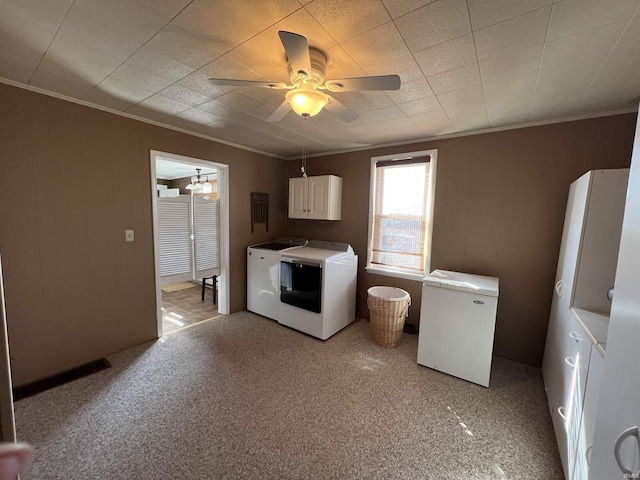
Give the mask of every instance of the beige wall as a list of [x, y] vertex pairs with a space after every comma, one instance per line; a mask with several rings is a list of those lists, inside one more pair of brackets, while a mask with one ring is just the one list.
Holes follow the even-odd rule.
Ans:
[[[409, 322], [419, 322], [420, 283], [365, 274], [370, 156], [432, 148], [439, 149], [432, 267], [499, 276], [501, 284], [495, 351], [497, 355], [539, 365], [543, 349], [565, 205], [569, 183], [589, 169], [628, 167], [636, 115], [618, 116], [308, 159], [309, 174], [335, 174], [343, 177], [343, 220], [336, 222], [286, 220], [287, 177], [299, 176], [299, 163], [276, 159], [2, 84], [0, 86], [0, 248], [3, 260], [7, 316], [14, 383], [22, 385], [156, 337], [149, 154], [151, 149], [229, 164], [230, 179], [231, 265], [230, 277], [231, 311], [244, 309], [246, 294], [246, 245], [270, 240], [281, 234], [349, 242], [360, 256], [358, 284], [358, 314], [366, 315], [366, 289], [375, 284], [396, 285], [409, 291], [414, 301]], [[270, 232], [260, 225], [251, 234], [250, 197], [251, 191], [270, 192]], [[136, 242], [124, 243], [124, 229], [136, 230]]]
[[[209, 160], [229, 165], [230, 187], [230, 311], [243, 310], [246, 302], [246, 245], [269, 240], [284, 232], [286, 219], [285, 203], [286, 187], [283, 161], [13, 87], [0, 84], [0, 249], [3, 261], [8, 329], [14, 384], [19, 386], [104, 356], [115, 351], [155, 338], [156, 322], [149, 153], [151, 149]], [[260, 224], [252, 235], [250, 224], [250, 195], [252, 191], [270, 192], [271, 196], [269, 233]], [[135, 243], [124, 243], [124, 229], [135, 229]]]
[[[308, 159], [308, 175], [334, 174], [343, 177], [343, 208], [341, 221], [287, 220], [287, 234], [306, 238], [349, 242], [359, 256], [357, 314], [367, 316], [366, 289], [374, 285], [399, 286], [411, 294], [412, 304], [409, 322], [415, 325], [419, 323], [421, 283], [366, 273], [370, 161], [372, 156], [437, 148], [438, 156], [431, 270], [442, 269], [495, 276], [500, 278], [500, 292], [494, 350], [497, 355], [534, 365], [541, 364], [569, 184], [589, 169], [629, 167], [636, 115], [629, 114], [478, 135]], [[300, 176], [299, 161], [290, 161], [285, 169], [287, 177]]]

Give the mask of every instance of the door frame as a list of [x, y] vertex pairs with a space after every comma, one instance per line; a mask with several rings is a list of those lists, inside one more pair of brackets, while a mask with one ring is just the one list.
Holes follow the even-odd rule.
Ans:
[[159, 339], [163, 334], [161, 306], [162, 302], [159, 257], [157, 253], [158, 238], [157, 223], [157, 194], [156, 159], [161, 158], [189, 165], [209, 167], [214, 167], [218, 169], [218, 174], [217, 178], [220, 219], [220, 236], [219, 240], [220, 252], [220, 273], [217, 278], [218, 290], [218, 313], [228, 315], [230, 306], [229, 269], [230, 258], [229, 251], [229, 176], [228, 165], [207, 160], [154, 150], [150, 150], [152, 209], [153, 239], [157, 325], [157, 335]]
[[0, 317], [1, 321], [0, 328], [0, 441], [5, 442], [15, 442], [16, 438], [15, 419], [14, 410], [11, 368], [7, 330], [7, 323], [5, 310], [4, 289], [1, 255], [0, 253]]

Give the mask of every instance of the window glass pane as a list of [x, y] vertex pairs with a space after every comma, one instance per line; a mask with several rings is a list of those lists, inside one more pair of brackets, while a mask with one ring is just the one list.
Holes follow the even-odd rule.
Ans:
[[380, 214], [385, 215], [395, 214], [416, 215], [424, 215], [425, 183], [425, 172], [428, 164], [413, 165], [394, 167], [382, 167], [383, 181], [382, 198], [382, 206]]
[[398, 216], [396, 217], [380, 217], [377, 223], [379, 232], [380, 243], [377, 247], [378, 250], [389, 252], [401, 252], [421, 255], [423, 250], [422, 246], [423, 238], [422, 232], [424, 223], [420, 217], [414, 217]]

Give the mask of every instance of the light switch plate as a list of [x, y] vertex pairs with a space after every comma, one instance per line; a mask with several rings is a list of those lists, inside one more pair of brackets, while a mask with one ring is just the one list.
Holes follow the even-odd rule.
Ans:
[[129, 242], [133, 242], [134, 240], [134, 230], [125, 230], [125, 241]]

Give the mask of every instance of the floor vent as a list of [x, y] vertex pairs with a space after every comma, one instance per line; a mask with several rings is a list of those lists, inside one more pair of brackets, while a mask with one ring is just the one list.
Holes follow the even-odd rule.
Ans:
[[19, 387], [13, 389], [14, 396], [14, 400], [17, 401], [34, 395], [75, 380], [110, 368], [111, 364], [104, 358], [102, 358], [56, 375], [40, 380], [30, 384]]

